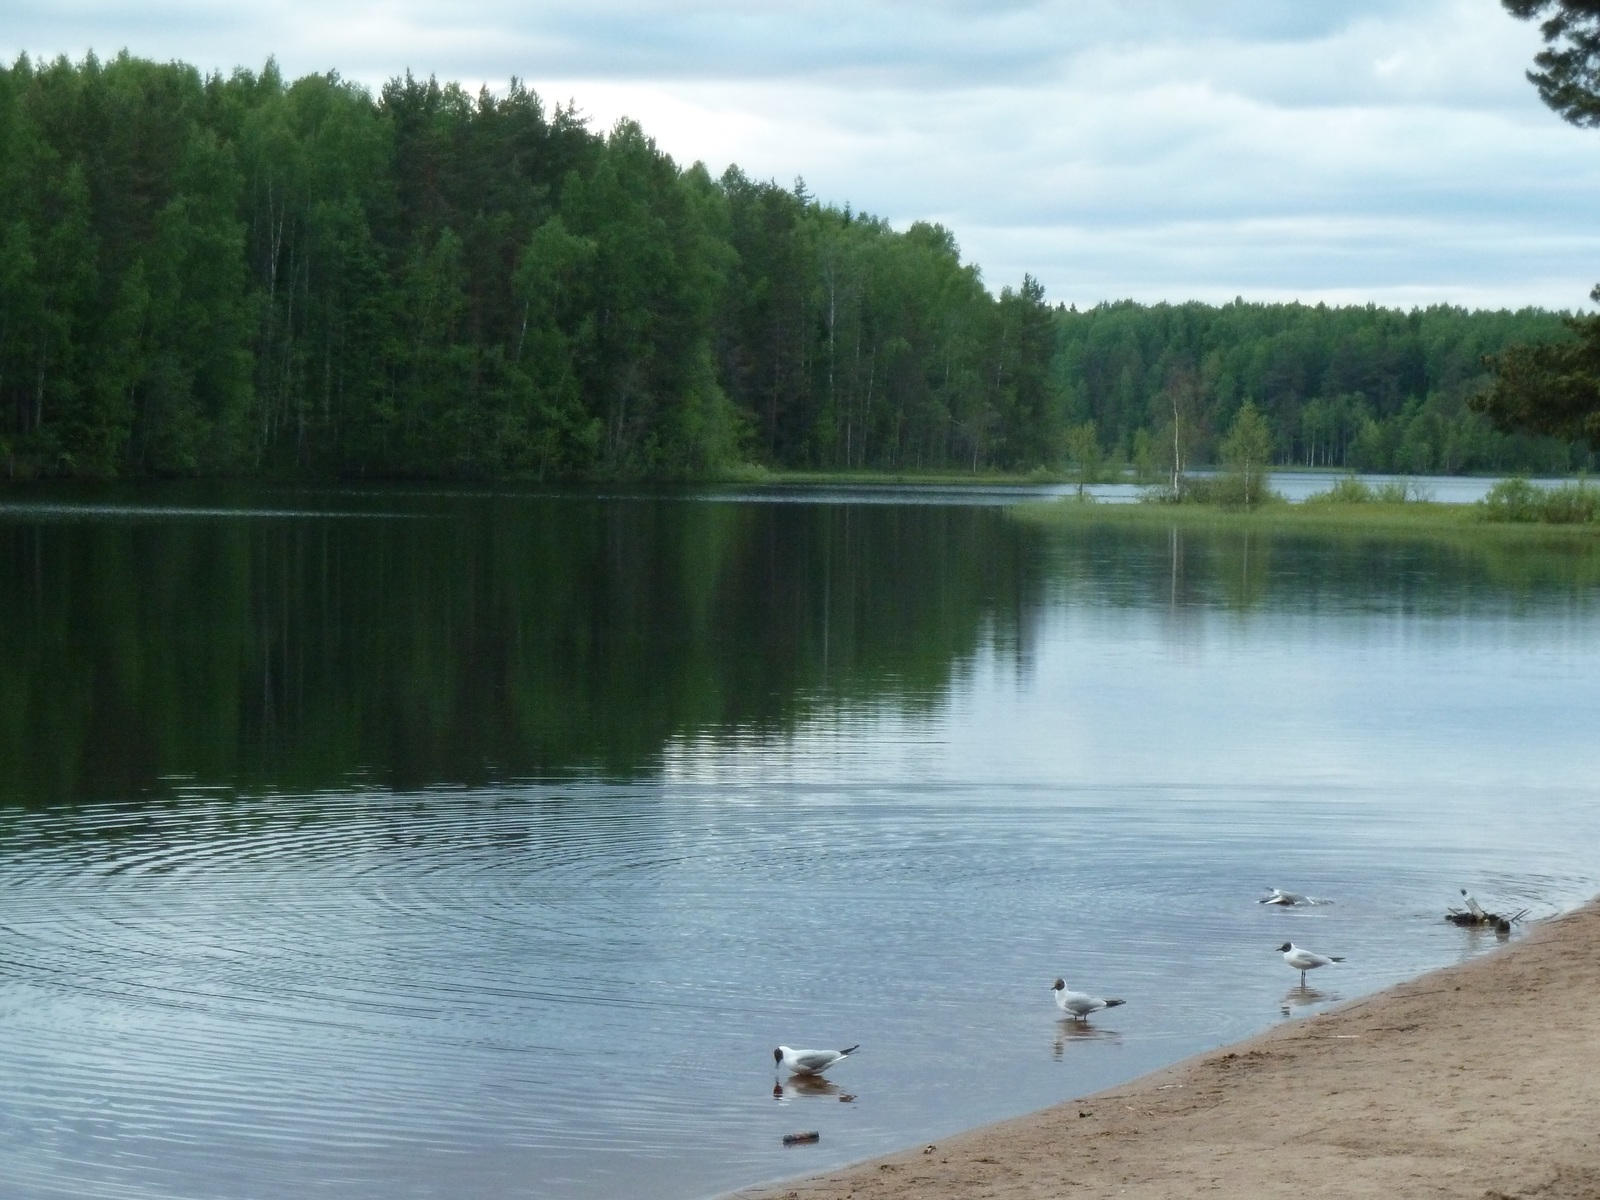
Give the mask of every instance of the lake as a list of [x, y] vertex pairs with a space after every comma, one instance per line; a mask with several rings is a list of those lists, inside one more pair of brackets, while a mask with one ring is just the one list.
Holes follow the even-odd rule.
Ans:
[[[12, 489], [0, 497], [0, 1150], [8, 1199], [697, 1197], [863, 1157], [1092, 1091], [1494, 945], [1440, 919], [1465, 886], [1491, 907], [1547, 916], [1599, 892], [1600, 551], [1585, 544], [1250, 534], [1024, 523], [989, 496], [867, 491], [528, 493], [444, 488], [225, 489]], [[810, 1089], [773, 1077], [776, 1044], [863, 1048]], [[1078, 1029], [1059, 1022], [1048, 988], [1054, 978], [1128, 1003]], [[1287, 939], [1349, 960], [1300, 982], [1274, 949]], [[1286, 911], [1255, 903], [1274, 884], [1334, 901]], [[816, 1129], [820, 1143], [785, 1149], [782, 1134]]]

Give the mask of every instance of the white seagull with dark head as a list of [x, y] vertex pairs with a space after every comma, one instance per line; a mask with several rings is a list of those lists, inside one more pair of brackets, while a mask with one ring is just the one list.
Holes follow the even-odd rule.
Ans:
[[841, 1050], [827, 1050], [797, 1049], [786, 1046], [779, 1046], [773, 1052], [775, 1064], [786, 1067], [794, 1074], [808, 1076], [819, 1075], [860, 1048], [858, 1044]]
[[1342, 956], [1325, 956], [1306, 949], [1296, 947], [1292, 942], [1287, 942], [1278, 947], [1287, 965], [1301, 972], [1301, 986], [1305, 987], [1305, 973], [1310, 970], [1345, 961]]
[[1126, 1000], [1101, 998], [1070, 990], [1062, 979], [1058, 978], [1052, 986], [1057, 1007], [1074, 1019], [1086, 1021], [1089, 1015], [1095, 1012], [1124, 1004]]

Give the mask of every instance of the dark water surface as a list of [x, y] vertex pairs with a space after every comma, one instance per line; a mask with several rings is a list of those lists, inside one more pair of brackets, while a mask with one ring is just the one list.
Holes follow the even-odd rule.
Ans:
[[[992, 505], [828, 491], [825, 504], [672, 494], [525, 496], [431, 490], [162, 491], [0, 494], [0, 1169], [7, 1200], [695, 1196], [864, 1156], [1070, 1097], [1481, 950], [1487, 943], [1438, 919], [1463, 884], [1492, 906], [1554, 913], [1599, 891], [1600, 553], [1586, 548], [1032, 527]], [[776, 1043], [864, 1046], [821, 1090], [773, 1089]], [[1054, 977], [1129, 1001], [1082, 1031], [1058, 1024], [1047, 988]], [[1349, 958], [1301, 990], [1272, 948], [1286, 939]], [[1338, 902], [1284, 912], [1252, 902], [1271, 883]], [[819, 1129], [821, 1144], [784, 1151], [782, 1133]]]

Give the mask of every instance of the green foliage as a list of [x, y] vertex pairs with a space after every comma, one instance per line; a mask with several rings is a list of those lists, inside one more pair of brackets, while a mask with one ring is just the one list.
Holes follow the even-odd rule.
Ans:
[[[1494, 376], [1489, 386], [1473, 399], [1473, 407], [1487, 416], [1499, 430], [1586, 442], [1591, 450], [1600, 449], [1600, 316], [1567, 317], [1567, 337], [1552, 334], [1510, 347], [1488, 360]], [[1536, 70], [1527, 73], [1545, 103], [1566, 120], [1578, 126], [1600, 126], [1600, 7], [1591, 0], [1503, 0], [1504, 8], [1523, 21], [1542, 17], [1541, 32], [1546, 48], [1535, 57]], [[1594, 288], [1590, 297], [1600, 302], [1600, 287]]]
[[1373, 489], [1354, 474], [1350, 474], [1339, 479], [1327, 491], [1313, 494], [1307, 497], [1304, 502], [1308, 504], [1362, 504], [1375, 502], [1376, 498]]
[[1583, 482], [1576, 482], [1559, 485], [1547, 491], [1542, 506], [1542, 519], [1546, 524], [1593, 524], [1600, 518], [1600, 488]]
[[[1572, 336], [1512, 346], [1489, 360], [1494, 373], [1491, 385], [1473, 399], [1473, 405], [1501, 429], [1551, 435], [1572, 441], [1585, 440], [1591, 448], [1600, 448], [1600, 316], [1568, 317], [1564, 323]], [[1600, 286], [1591, 295], [1600, 300]]]
[[1262, 506], [1284, 502], [1283, 496], [1266, 486], [1265, 475], [1259, 472], [1251, 474], [1241, 470], [1233, 470], [1212, 476], [1185, 476], [1179, 502], [1214, 505], [1224, 509], [1249, 511]]
[[1140, 503], [1156, 505], [1194, 505], [1211, 506], [1230, 511], [1251, 511], [1266, 505], [1284, 503], [1284, 497], [1266, 485], [1265, 476], [1260, 474], [1251, 477], [1240, 471], [1230, 471], [1215, 475], [1183, 475], [1176, 490], [1168, 484], [1147, 488], [1141, 493]]
[[1228, 500], [1248, 510], [1260, 502], [1268, 493], [1266, 482], [1272, 450], [1272, 439], [1267, 424], [1253, 404], [1247, 400], [1239, 409], [1220, 448], [1221, 459], [1228, 469], [1223, 478], [1215, 482], [1227, 493]]
[[1149, 483], [1160, 476], [1160, 465], [1158, 451], [1148, 429], [1141, 428], [1134, 431], [1131, 440], [1131, 459], [1136, 478], [1141, 482]]
[[1353, 474], [1339, 479], [1328, 491], [1314, 494], [1306, 498], [1305, 503], [1315, 505], [1382, 504], [1428, 503], [1432, 501], [1432, 491], [1409, 480], [1390, 480], [1371, 486]]
[[1506, 10], [1523, 20], [1544, 17], [1540, 30], [1547, 47], [1534, 58], [1537, 69], [1528, 76], [1536, 86], [1543, 101], [1563, 118], [1579, 126], [1600, 126], [1600, 14], [1592, 0], [1501, 0]]
[[1541, 311], [1473, 312], [1440, 306], [1406, 313], [1369, 306], [1340, 308], [1294, 304], [1151, 305], [1123, 302], [1057, 314], [1060, 339], [1052, 371], [1074, 422], [1093, 418], [1105, 442], [1139, 448], [1145, 430], [1149, 466], [1172, 479], [1188, 462], [1217, 463], [1220, 439], [1243, 401], [1252, 402], [1268, 424], [1274, 462], [1383, 472], [1562, 471], [1590, 467], [1594, 456], [1562, 437], [1502, 433], [1466, 403], [1489, 379], [1482, 358], [1517, 343], [1561, 336], [1561, 316]]
[[1540, 488], [1521, 476], [1498, 482], [1476, 506], [1481, 520], [1499, 522], [1561, 524], [1593, 524], [1600, 518], [1600, 487], [1584, 482], [1569, 483], [1551, 488]]
[[501, 96], [405, 75], [372, 94], [332, 73], [285, 81], [274, 63], [225, 77], [124, 56], [0, 67], [0, 445], [7, 474], [524, 477], [717, 476], [742, 464], [794, 470], [1024, 472], [1070, 461], [1086, 483], [1110, 456], [1182, 493], [1186, 464], [1219, 462], [1228, 425], [1247, 403], [1258, 416], [1250, 459], [1403, 471], [1587, 468], [1593, 459], [1556, 437], [1504, 436], [1464, 402], [1483, 382], [1482, 355], [1562, 334], [1554, 314], [1255, 305], [1104, 305], [1084, 313], [1051, 306], [1035, 278], [992, 293], [945, 228], [921, 222], [904, 229], [730, 169], [719, 179], [677, 164], [631, 121], [601, 133], [513, 81]]
[[1434, 495], [1431, 490], [1410, 480], [1389, 480], [1376, 485], [1373, 490], [1373, 500], [1378, 503], [1389, 504], [1420, 503], [1431, 503]]
[[1094, 423], [1090, 421], [1069, 428], [1066, 437], [1066, 456], [1072, 467], [1080, 499], [1085, 495], [1085, 487], [1099, 479], [1103, 454]]

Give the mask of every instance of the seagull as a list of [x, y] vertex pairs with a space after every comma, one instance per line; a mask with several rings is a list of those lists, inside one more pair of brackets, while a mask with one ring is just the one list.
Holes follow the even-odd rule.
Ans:
[[1345, 961], [1342, 956], [1324, 956], [1305, 949], [1296, 947], [1289, 941], [1278, 947], [1287, 965], [1301, 972], [1301, 986], [1305, 987], [1305, 975], [1306, 971], [1328, 965]]
[[1308, 897], [1283, 890], [1276, 887], [1271, 887], [1269, 896], [1258, 899], [1257, 903], [1284, 906], [1293, 906], [1307, 904], [1311, 902]]
[[1317, 906], [1331, 904], [1329, 900], [1289, 892], [1276, 887], [1271, 887], [1269, 895], [1258, 899], [1257, 903], [1281, 906]]
[[1091, 1013], [1124, 1004], [1126, 1000], [1101, 998], [1069, 990], [1063, 979], [1058, 978], [1052, 986], [1057, 1007], [1074, 1019], [1086, 1021]]
[[787, 1046], [779, 1046], [773, 1052], [775, 1064], [787, 1067], [793, 1074], [805, 1076], [816, 1076], [851, 1054], [859, 1048], [859, 1044], [840, 1050], [795, 1049]]

